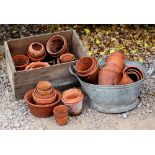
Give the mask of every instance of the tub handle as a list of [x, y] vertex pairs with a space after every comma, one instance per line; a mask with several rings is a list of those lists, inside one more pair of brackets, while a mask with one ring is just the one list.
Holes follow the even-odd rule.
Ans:
[[153, 73], [154, 72], [155, 64], [154, 63], [152, 64], [151, 65], [149, 69], [146, 74], [146, 78], [150, 77]]
[[77, 77], [76, 71], [75, 70], [75, 66], [74, 65], [70, 65], [69, 68], [70, 73], [75, 76]]

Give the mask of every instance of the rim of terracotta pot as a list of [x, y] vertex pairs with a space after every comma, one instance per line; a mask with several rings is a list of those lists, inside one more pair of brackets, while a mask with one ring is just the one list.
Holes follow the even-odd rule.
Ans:
[[[68, 53], [64, 53], [66, 54], [62, 54], [59, 59], [60, 59], [60, 61], [61, 63], [70, 62], [74, 60], [75, 58], [74, 54]], [[66, 59], [68, 60], [65, 60], [65, 58], [66, 56], [67, 58]]]
[[[22, 68], [26, 67], [29, 63], [29, 58], [25, 55], [15, 55], [14, 57], [13, 55], [13, 60], [15, 67], [20, 69], [21, 68]], [[16, 60], [18, 60], [20, 58], [25, 60], [25, 64], [21, 65], [17, 65], [15, 64]]]
[[45, 105], [41, 105], [35, 104], [35, 103], [33, 100], [34, 103], [32, 103], [27, 100], [27, 96], [30, 95], [31, 95], [31, 96], [33, 99], [32, 94], [34, 90], [35, 89], [31, 89], [25, 93], [24, 98], [24, 99], [28, 105], [39, 108], [45, 108], [53, 106], [57, 104], [61, 101], [61, 94], [58, 90], [54, 89], [55, 90], [57, 95], [57, 99], [55, 100], [56, 101], [50, 104]]
[[[75, 68], [77, 72], [78, 75], [82, 77], [86, 77], [89, 76], [90, 72], [94, 69], [96, 61], [96, 58], [90, 57], [82, 57], [84, 58], [80, 58], [76, 63]], [[83, 61], [84, 59], [88, 59], [92, 62], [89, 64], [89, 60], [87, 63], [90, 65], [89, 68], [87, 68], [84, 70], [83, 71], [78, 69], [80, 64], [80, 63], [84, 63], [80, 61]]]
[[131, 69], [132, 69], [140, 73], [142, 80], [144, 77], [144, 73], [140, 68], [133, 66], [127, 66], [124, 70], [124, 72], [126, 72]]
[[35, 58], [29, 55], [28, 51], [27, 54], [29, 58], [32, 62], [36, 62], [41, 61], [46, 57], [46, 53], [45, 51], [44, 55], [39, 58]]
[[[50, 66], [47, 62], [43, 62], [37, 61], [38, 62], [33, 62], [26, 66], [25, 70], [28, 70], [41, 68], [46, 67], [50, 67]], [[39, 65], [40, 65], [40, 67], [35, 67]]]
[[[65, 52], [66, 52], [67, 48], [67, 41], [65, 37], [60, 35], [54, 35], [56, 36], [52, 36], [47, 42], [46, 47], [47, 52], [53, 57], [58, 57]], [[63, 45], [61, 49], [57, 52], [55, 53], [56, 52], [51, 52], [49, 47], [51, 43], [51, 39], [53, 43], [53, 39], [54, 40], [58, 39], [63, 40]]]
[[[45, 52], [45, 48], [44, 45], [39, 42], [34, 42], [30, 44], [28, 49], [28, 53], [32, 58], [33, 56], [32, 56], [33, 55], [34, 55], [35, 52], [41, 52], [44, 53], [40, 56], [39, 54], [39, 57], [38, 58], [39, 58], [43, 56], [46, 51]], [[35, 49], [34, 46], [35, 45], [39, 46], [38, 45], [40, 46], [40, 49]], [[31, 50], [33, 50], [33, 53], [32, 55], [31, 55], [31, 51], [30, 53]], [[37, 59], [37, 57], [34, 56], [35, 59], [36, 57]]]
[[84, 95], [80, 89], [72, 88], [70, 89], [69, 89], [63, 92], [62, 96], [62, 100], [65, 105], [72, 105], [76, 104], [82, 100], [83, 100], [84, 96]]
[[59, 105], [55, 107], [53, 111], [54, 115], [65, 115], [63, 114], [68, 115], [69, 111], [69, 108], [65, 105]]
[[41, 91], [47, 91], [51, 89], [52, 88], [53, 88], [51, 83], [49, 81], [43, 80], [41, 82], [40, 80], [37, 84], [36, 88]]

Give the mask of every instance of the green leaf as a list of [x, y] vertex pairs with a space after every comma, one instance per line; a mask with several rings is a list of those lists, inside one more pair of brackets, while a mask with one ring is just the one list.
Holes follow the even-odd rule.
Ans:
[[96, 44], [100, 44], [102, 42], [98, 39], [96, 39]]
[[85, 27], [84, 31], [87, 35], [90, 34], [90, 30], [86, 28]]

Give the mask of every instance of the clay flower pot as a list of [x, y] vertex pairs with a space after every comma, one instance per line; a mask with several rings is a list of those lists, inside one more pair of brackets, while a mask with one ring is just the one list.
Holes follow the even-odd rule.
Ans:
[[60, 63], [64, 63], [73, 61], [74, 59], [75, 61], [75, 56], [73, 54], [69, 53], [64, 53], [66, 54], [62, 54], [59, 59]]
[[61, 93], [57, 90], [55, 90], [57, 95], [56, 94], [56, 98], [55, 102], [52, 103], [47, 105], [39, 105], [35, 104], [35, 103], [33, 99], [32, 94], [34, 91], [34, 89], [29, 90], [25, 95], [24, 98], [30, 110], [30, 111], [34, 116], [42, 118], [49, 117], [53, 115], [53, 111], [54, 107], [60, 104], [61, 102]]
[[101, 85], [117, 85], [121, 80], [123, 75], [121, 74], [123, 73], [118, 73], [114, 71], [110, 70], [106, 70], [102, 69], [103, 70], [100, 70], [98, 78], [98, 84]]
[[27, 53], [30, 57], [38, 59], [39, 58], [40, 58], [45, 55], [46, 52], [44, 47], [41, 43], [37, 42], [33, 42], [32, 45], [31, 43], [28, 49], [28, 52]]
[[[139, 77], [138, 79], [140, 80], [144, 78], [144, 74], [143, 71], [142, 71], [138, 68], [134, 66], [128, 66], [130, 67], [126, 67], [124, 71], [124, 72], [128, 74], [130, 72], [131, 73], [135, 72], [135, 76], [136, 74], [138, 78]], [[134, 81], [136, 82], [135, 79]]]
[[123, 73], [123, 77], [119, 84], [120, 85], [124, 85], [129, 84], [135, 82], [125, 73]]
[[33, 99], [36, 104], [41, 105], [47, 105], [53, 103], [56, 99], [56, 95], [57, 95], [55, 91], [52, 87], [51, 83], [47, 81], [41, 81], [39, 82], [38, 82], [37, 86], [33, 93], [32, 94]]
[[65, 105], [69, 107], [69, 111], [71, 114], [71, 115], [75, 116], [80, 114], [82, 112], [82, 108], [84, 95], [81, 91], [80, 89], [72, 88], [73, 89], [69, 89], [65, 91], [64, 92], [62, 96], [62, 101]]
[[54, 113], [55, 119], [57, 124], [62, 126], [67, 124], [68, 122], [68, 116], [69, 110], [67, 106], [63, 105], [59, 105], [55, 107], [53, 111]]
[[24, 70], [29, 63], [29, 58], [25, 55], [15, 55], [14, 57], [13, 55], [13, 60], [15, 67], [17, 71], [20, 70]]
[[46, 45], [46, 49], [49, 55], [53, 57], [58, 57], [67, 51], [67, 41], [63, 36], [59, 35], [54, 35], [56, 36], [51, 37], [48, 41]]
[[97, 84], [98, 82], [98, 78], [99, 68], [98, 61], [94, 58], [95, 65], [93, 70], [90, 72], [89, 76], [86, 77], [88, 78], [84, 78], [85, 81], [90, 83]]
[[46, 62], [34, 62], [30, 63], [30, 64], [26, 66], [25, 70], [29, 70], [39, 68], [46, 67], [50, 67], [50, 65]]
[[89, 74], [92, 70], [94, 67], [95, 63], [93, 58], [91, 57], [82, 57], [84, 58], [80, 58], [76, 63], [75, 68], [78, 74], [84, 75], [85, 74]]
[[110, 56], [117, 56], [124, 60], [125, 58], [124, 54], [118, 51], [113, 52]]
[[43, 56], [38, 58], [33, 57], [31, 56], [27, 53], [28, 56], [31, 61], [34, 62], [43, 61], [44, 60], [46, 56], [46, 51]]

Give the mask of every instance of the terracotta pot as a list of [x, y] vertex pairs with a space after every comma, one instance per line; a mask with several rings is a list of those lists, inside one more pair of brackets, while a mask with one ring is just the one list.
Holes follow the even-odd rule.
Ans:
[[123, 75], [121, 74], [123, 73], [118, 73], [114, 71], [110, 70], [104, 70], [104, 68], [101, 70], [100, 71], [98, 77], [98, 84], [101, 85], [117, 85], [121, 80]]
[[123, 77], [119, 84], [119, 85], [123, 85], [133, 83], [134, 81], [125, 73], [123, 73]]
[[25, 55], [15, 55], [14, 57], [13, 55], [13, 60], [16, 70], [24, 70], [29, 63], [29, 58]]
[[69, 53], [64, 53], [66, 54], [62, 54], [60, 57], [60, 62], [63, 63], [70, 62], [74, 60], [75, 60], [75, 56], [73, 54]]
[[35, 59], [36, 59], [40, 58], [44, 56], [46, 52], [44, 47], [41, 43], [37, 42], [32, 42], [34, 43], [31, 43], [28, 49], [28, 53], [27, 54], [31, 57]]
[[138, 68], [134, 66], [128, 66], [130, 67], [126, 67], [124, 71], [125, 72], [130, 72], [128, 71], [135, 72], [138, 74], [139, 74], [140, 79], [143, 79], [144, 78], [144, 74], [143, 71], [142, 71]]
[[65, 91], [64, 92], [62, 96], [62, 102], [69, 107], [69, 112], [73, 115], [75, 116], [80, 114], [82, 112], [82, 108], [84, 95], [81, 91], [80, 89], [72, 88], [73, 89], [69, 89]]
[[125, 66], [125, 61], [119, 57], [117, 56], [111, 56], [113, 57], [108, 57], [106, 63], [106, 65], [111, 65], [111, 64], [115, 65], [119, 65], [122, 69], [123, 70]]
[[118, 51], [114, 52], [109, 56], [117, 56], [124, 60], [125, 58], [124, 54]]
[[43, 61], [44, 60], [46, 56], [46, 52], [45, 51], [44, 55], [38, 58], [37, 58], [30, 56], [27, 52], [27, 54], [29, 58], [32, 62]]
[[67, 51], [67, 41], [64, 37], [59, 35], [54, 35], [56, 36], [51, 37], [48, 41], [46, 45], [46, 49], [50, 56], [54, 57], [58, 57]]
[[53, 111], [54, 113], [55, 119], [57, 124], [62, 126], [67, 124], [68, 122], [68, 114], [69, 110], [67, 106], [63, 105], [58, 105], [60, 106], [56, 106]]
[[76, 63], [75, 68], [77, 72], [80, 76], [84, 75], [89, 76], [85, 74], [88, 74], [93, 70], [95, 65], [94, 58], [90, 57], [82, 57], [84, 58], [80, 58]]
[[30, 63], [30, 64], [26, 66], [25, 70], [27, 70], [39, 68], [46, 67], [50, 67], [50, 65], [46, 62], [34, 62]]
[[55, 90], [57, 95], [56, 94], [56, 98], [55, 102], [47, 105], [39, 105], [35, 104], [34, 100], [33, 99], [32, 94], [34, 91], [34, 89], [29, 90], [25, 95], [24, 98], [30, 110], [30, 111], [34, 116], [39, 117], [43, 117], [43, 118], [52, 116], [53, 115], [53, 111], [54, 107], [60, 104], [61, 102], [61, 93], [57, 90]]
[[32, 94], [33, 100], [34, 100], [36, 104], [41, 105], [45, 105], [53, 103], [56, 99], [56, 95], [57, 95], [55, 91], [52, 87], [51, 83], [47, 81], [42, 81], [38, 82], [38, 83], [36, 88]]
[[95, 58], [94, 62], [95, 60], [95, 67], [94, 68], [90, 73], [88, 77], [84, 79], [86, 82], [91, 82], [89, 83], [97, 84], [98, 82], [98, 77], [99, 69], [98, 62]]

